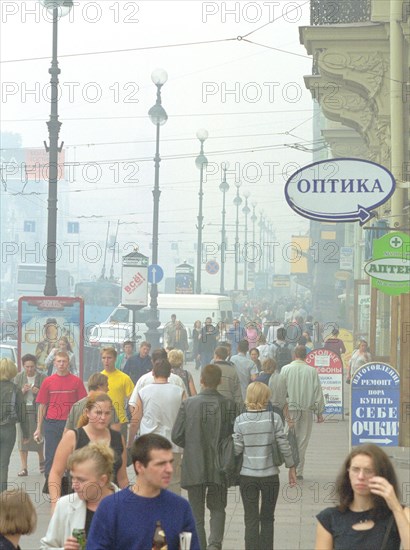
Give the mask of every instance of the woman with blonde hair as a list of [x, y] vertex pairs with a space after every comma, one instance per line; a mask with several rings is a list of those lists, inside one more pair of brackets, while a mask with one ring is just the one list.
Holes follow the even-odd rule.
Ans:
[[113, 449], [115, 455], [113, 481], [121, 488], [127, 487], [129, 483], [126, 470], [127, 456], [125, 442], [120, 432], [113, 430], [109, 427], [113, 408], [112, 401], [107, 394], [94, 392], [88, 399], [83, 414], [80, 418], [77, 429], [73, 430], [69, 429], [63, 436], [56, 451], [49, 477], [49, 490], [52, 508], [53, 510], [61, 493], [62, 478], [66, 469], [69, 455], [75, 450], [86, 446], [91, 442], [103, 442]]
[[111, 481], [114, 469], [115, 453], [107, 444], [100, 442], [94, 442], [73, 452], [68, 458], [67, 465], [71, 475], [72, 485], [75, 495], [68, 495], [61, 497], [58, 501], [46, 534], [41, 540], [41, 550], [52, 548], [64, 550], [76, 550], [81, 549], [77, 540], [73, 535], [73, 529], [84, 529], [87, 537], [93, 516], [101, 501], [107, 496], [119, 490]]
[[183, 369], [184, 359], [184, 353], [180, 350], [174, 349], [168, 352], [168, 360], [171, 365], [171, 372], [179, 376], [184, 382], [186, 390], [188, 396], [192, 396], [197, 395], [197, 393], [193, 379], [191, 374], [187, 369]]
[[3, 358], [0, 362], [0, 492], [7, 489], [8, 472], [10, 459], [16, 440], [16, 423], [20, 423], [22, 434], [22, 443], [27, 444], [30, 436], [28, 415], [26, 413], [26, 406], [21, 389], [11, 381], [17, 376], [17, 367], [14, 362], [7, 358]]
[[37, 514], [33, 504], [29, 496], [24, 490], [20, 489], [7, 490], [0, 493], [0, 546], [1, 550], [20, 550], [19, 542], [22, 535], [32, 534], [35, 531], [37, 522]]
[[245, 405], [247, 410], [235, 419], [233, 436], [236, 455], [243, 454], [243, 461], [240, 473], [240, 491], [244, 509], [245, 519], [245, 550], [272, 550], [274, 537], [274, 513], [279, 491], [279, 468], [274, 464], [272, 446], [275, 439], [284, 458], [286, 467], [289, 468], [289, 484], [293, 487], [296, 483], [296, 473], [291, 449], [284, 433], [282, 420], [278, 414], [269, 410], [269, 403], [271, 396], [271, 391], [266, 384], [259, 382], [253, 382], [247, 388]]

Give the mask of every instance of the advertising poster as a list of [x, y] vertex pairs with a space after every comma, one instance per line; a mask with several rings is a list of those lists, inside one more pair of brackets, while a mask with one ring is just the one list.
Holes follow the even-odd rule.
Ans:
[[325, 401], [325, 415], [331, 415], [338, 414], [343, 416], [343, 363], [339, 356], [335, 353], [326, 349], [316, 349], [309, 353], [306, 358], [306, 363], [317, 369]]
[[400, 377], [398, 371], [393, 367], [385, 363], [371, 362], [362, 366], [352, 375], [351, 384], [351, 412], [350, 416], [351, 426], [351, 447], [367, 443], [371, 443], [381, 446], [398, 446], [399, 439]]
[[21, 357], [28, 353], [37, 356], [38, 369], [47, 373], [57, 349], [67, 351], [70, 357], [70, 371], [82, 378], [83, 374], [83, 339], [84, 311], [83, 300], [78, 297], [20, 297], [18, 306], [19, 334], [18, 343], [19, 369], [21, 364]]

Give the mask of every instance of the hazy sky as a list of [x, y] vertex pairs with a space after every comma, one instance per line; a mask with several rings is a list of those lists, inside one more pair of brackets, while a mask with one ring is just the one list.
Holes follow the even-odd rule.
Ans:
[[[164, 68], [170, 77], [162, 89], [163, 105], [170, 118], [161, 129], [160, 212], [160, 263], [168, 265], [170, 242], [178, 242], [182, 253], [188, 255], [196, 239], [199, 175], [194, 162], [200, 147], [195, 131], [205, 127], [210, 134], [204, 148], [209, 162], [204, 181], [204, 241], [219, 241], [222, 203], [220, 162], [229, 161], [227, 206], [228, 242], [234, 244], [235, 208], [232, 203], [236, 191], [235, 178], [243, 182], [239, 192], [250, 191], [249, 204], [257, 202], [256, 213], [263, 209], [275, 228], [278, 240], [286, 243], [292, 235], [307, 230], [307, 221], [293, 214], [284, 199], [283, 189], [286, 179], [297, 167], [311, 162], [311, 154], [288, 147], [296, 143], [312, 148], [312, 100], [304, 85], [303, 76], [311, 73], [311, 60], [299, 42], [299, 26], [309, 24], [309, 2], [271, 2], [125, 1], [106, 0], [98, 2], [77, 0], [71, 13], [59, 21], [60, 119], [63, 123], [60, 138], [65, 141], [66, 164], [81, 163], [69, 169], [69, 205], [59, 214], [73, 220], [80, 216], [101, 216], [93, 219], [81, 218], [81, 239], [94, 234], [105, 235], [107, 221], [138, 222], [121, 225], [119, 240], [126, 241], [133, 237], [147, 254], [152, 224], [152, 191], [154, 179], [155, 128], [147, 116], [148, 109], [155, 103], [156, 89], [151, 80], [151, 72], [158, 67]], [[49, 116], [49, 74], [52, 27], [46, 12], [37, 1], [1, 2], [2, 101], [1, 106], [2, 130], [21, 134], [23, 147], [39, 147], [48, 137], [45, 122]], [[46, 206], [46, 196], [35, 197], [40, 209]]]

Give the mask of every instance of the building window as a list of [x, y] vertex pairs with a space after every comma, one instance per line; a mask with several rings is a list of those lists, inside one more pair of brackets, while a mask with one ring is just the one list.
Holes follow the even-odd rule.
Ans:
[[24, 221], [24, 232], [35, 232], [36, 221]]
[[67, 233], [72, 234], [78, 234], [79, 232], [79, 222], [68, 222], [67, 225]]

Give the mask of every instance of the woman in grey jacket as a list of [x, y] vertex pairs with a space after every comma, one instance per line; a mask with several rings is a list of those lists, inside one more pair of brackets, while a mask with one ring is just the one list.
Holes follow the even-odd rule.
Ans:
[[[275, 438], [285, 460], [285, 464], [289, 471], [289, 484], [293, 487], [296, 483], [296, 473], [291, 450], [283, 430], [283, 425], [279, 415], [268, 410], [268, 404], [271, 396], [271, 392], [268, 386], [260, 382], [253, 382], [248, 386], [246, 396], [246, 411], [236, 418], [233, 436], [236, 456], [243, 453], [243, 462], [240, 474], [240, 490], [244, 508], [245, 518], [245, 550], [272, 550], [274, 535], [274, 513], [279, 491], [279, 468], [273, 464], [272, 445]], [[261, 506], [258, 505], [261, 496]]]

